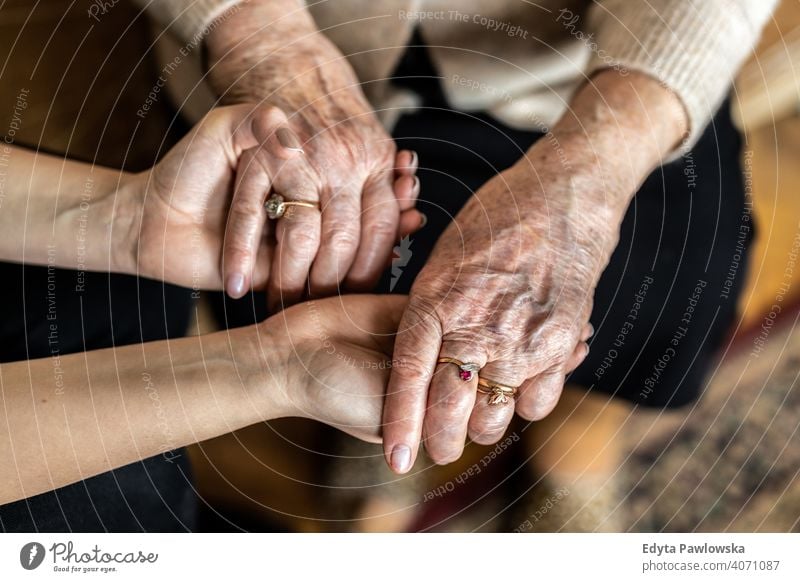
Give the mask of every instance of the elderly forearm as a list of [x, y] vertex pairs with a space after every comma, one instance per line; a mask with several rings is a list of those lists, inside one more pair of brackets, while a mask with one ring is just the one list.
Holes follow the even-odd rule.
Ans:
[[[134, 272], [128, 249], [134, 212], [127, 212], [134, 198], [135, 182], [128, 173], [34, 152], [23, 148], [8, 146], [4, 196], [0, 204], [0, 260], [96, 271]], [[115, 216], [123, 218], [116, 222]]]
[[[576, 180], [584, 180], [582, 186], [588, 194], [595, 191], [620, 218], [643, 180], [674, 151], [688, 131], [688, 120], [685, 109], [677, 96], [659, 82], [644, 74], [632, 73], [623, 76], [616, 70], [608, 69], [598, 73], [579, 90], [566, 113], [553, 129], [551, 143], [556, 143], [562, 165], [566, 164]], [[530, 154], [540, 154], [535, 145]]]
[[289, 44], [300, 41], [316, 39], [318, 33], [315, 23], [306, 8], [304, 2], [296, 0], [251, 0], [235, 6], [221, 23], [210, 31], [206, 39], [206, 45], [211, 63], [215, 61], [231, 51], [235, 52], [256, 40], [261, 47], [271, 47], [277, 51]]
[[253, 0], [239, 6], [220, 24], [211, 30], [206, 40], [210, 84], [225, 102], [259, 101], [264, 100], [291, 111], [300, 109], [332, 92], [358, 86], [357, 80], [349, 64], [339, 51], [317, 27], [302, 1], [295, 0]]
[[0, 365], [0, 387], [3, 399], [3, 412], [0, 416], [0, 504], [42, 493], [157, 454], [232, 431], [265, 419], [280, 416], [285, 408], [278, 386], [283, 384], [278, 358], [266, 361], [263, 355], [275, 346], [268, 338], [256, 336], [253, 327], [229, 332], [244, 337], [230, 338], [227, 333], [143, 344], [46, 359]]

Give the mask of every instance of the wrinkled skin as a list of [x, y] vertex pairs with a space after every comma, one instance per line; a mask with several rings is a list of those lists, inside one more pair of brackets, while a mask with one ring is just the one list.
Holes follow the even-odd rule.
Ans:
[[[685, 112], [675, 95], [648, 76], [605, 70], [575, 95], [571, 108], [549, 135], [537, 142], [516, 164], [489, 181], [472, 197], [445, 232], [414, 285], [399, 330], [394, 357], [398, 364], [392, 372], [384, 414], [384, 448], [388, 464], [399, 474], [411, 469], [421, 439], [433, 461], [444, 465], [460, 457], [466, 437], [484, 445], [498, 441], [515, 413], [534, 421], [548, 415], [558, 401], [566, 377], [588, 354], [589, 321], [594, 291], [616, 245], [625, 211], [642, 181], [676, 145], [688, 127]], [[440, 356], [478, 364], [481, 378], [519, 389], [515, 402], [494, 405], [478, 390], [477, 377], [462, 382], [452, 364], [436, 364]]]
[[[126, 271], [188, 287], [223, 290], [225, 267], [234, 263], [247, 263], [247, 288], [262, 289], [267, 287], [274, 260], [275, 242], [263, 203], [265, 191], [272, 187], [281, 189], [315, 174], [301, 153], [284, 148], [275, 133], [289, 124], [285, 114], [277, 108], [266, 105], [243, 104], [216, 108], [207, 115], [151, 170], [124, 178], [132, 188], [120, 189], [132, 195], [120, 197], [114, 228], [127, 228], [120, 265], [135, 265]], [[405, 235], [419, 227], [421, 215], [413, 208], [416, 191], [399, 191], [404, 195], [400, 235]], [[408, 180], [410, 169], [405, 167], [396, 170], [396, 178]], [[280, 222], [293, 223], [295, 215], [287, 215]]]
[[[605, 238], [585, 220], [588, 200], [580, 200], [571, 178], [548, 162], [534, 168], [524, 161], [492, 179], [477, 192], [448, 228], [413, 287], [409, 307], [403, 319], [395, 359], [413, 364], [396, 370], [399, 377], [407, 370], [429, 369], [440, 355], [479, 364], [482, 377], [520, 389], [515, 410], [526, 419], [541, 419], [556, 405], [565, 377], [589, 353], [585, 345], [594, 288], [616, 240], [609, 236]], [[499, 441], [513, 415], [514, 405], [489, 405], [486, 396], [477, 392], [477, 377], [467, 384], [458, 378], [454, 366], [445, 364], [437, 366], [427, 399], [410, 400], [408, 391], [391, 402], [403, 415], [395, 417], [387, 406], [387, 426], [409, 423], [409, 411], [424, 412], [423, 437], [432, 460], [443, 463], [459, 458], [466, 436], [481, 444]], [[429, 379], [417, 376], [410, 379], [422, 387]]]
[[335, 294], [342, 284], [349, 290], [369, 290], [377, 283], [397, 237], [400, 213], [406, 194], [417, 187], [412, 172], [396, 177], [392, 169], [417, 164], [410, 152], [396, 160], [396, 146], [371, 109], [349, 64], [335, 46], [317, 30], [308, 14], [284, 3], [284, 9], [277, 3], [249, 3], [209, 35], [210, 82], [225, 102], [266, 102], [284, 109], [315, 174], [299, 178], [279, 191], [287, 198], [320, 202], [321, 211], [298, 211], [293, 221], [278, 221], [276, 233], [277, 249], [267, 296], [272, 308], [290, 305], [300, 300], [309, 282], [312, 295], [321, 296]]

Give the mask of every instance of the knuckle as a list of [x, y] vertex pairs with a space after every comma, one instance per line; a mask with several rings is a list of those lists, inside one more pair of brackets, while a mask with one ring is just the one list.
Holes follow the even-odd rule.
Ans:
[[412, 289], [407, 308], [404, 315], [404, 320], [409, 322], [420, 323], [431, 321], [431, 318], [437, 316], [436, 305], [435, 301], [428, 299], [426, 292], [419, 293], [420, 289], [416, 284]]
[[284, 232], [283, 241], [285, 244], [288, 252], [299, 254], [307, 254], [315, 252], [319, 243], [319, 238], [316, 230], [300, 225], [296, 225], [295, 227], [289, 228]]
[[427, 364], [423, 357], [415, 353], [404, 353], [397, 350], [394, 355], [394, 360], [393, 364], [395, 373], [399, 376], [406, 378], [417, 378], [423, 375], [421, 371]]
[[444, 395], [439, 399], [433, 403], [439, 410], [440, 415], [447, 419], [460, 419], [465, 417], [470, 411], [472, 404], [471, 397], [464, 391], [451, 391]]
[[470, 430], [470, 439], [477, 444], [482, 445], [489, 445], [494, 444], [500, 440], [505, 431], [505, 427], [498, 429]]
[[477, 415], [473, 415], [469, 422], [468, 429], [470, 437], [477, 442], [482, 443], [485, 441], [492, 440], [492, 442], [503, 435], [507, 429], [511, 419], [512, 414], [507, 413], [506, 410], [489, 410]]
[[233, 251], [249, 251], [249, 242], [251, 238], [251, 234], [254, 229], [250, 224], [235, 220], [231, 220], [225, 232], [224, 245], [226, 252]]
[[426, 348], [438, 342], [441, 335], [441, 325], [434, 313], [417, 310], [409, 306], [403, 314], [399, 327], [396, 340], [395, 357], [399, 359], [398, 364], [405, 366], [426, 366]]
[[550, 399], [542, 398], [539, 395], [519, 400], [516, 406], [516, 413], [527, 421], [539, 421], [546, 417], [555, 407], [557, 403], [557, 399]]
[[254, 112], [252, 120], [254, 132], [255, 135], [262, 140], [272, 133], [278, 123], [283, 120], [284, 115], [282, 110], [274, 106], [269, 105], [265, 105], [260, 107]]
[[250, 263], [253, 256], [252, 251], [241, 241], [236, 241], [234, 240], [225, 246], [225, 251], [223, 255], [226, 267], [246, 265]]
[[541, 382], [538, 388], [538, 395], [540, 402], [544, 405], [555, 405], [560, 398], [564, 385], [565, 377], [560, 368], [556, 368], [548, 374], [545, 381]]
[[568, 352], [564, 350], [560, 350], [555, 353], [549, 359], [550, 366], [556, 368], [564, 368], [570, 359], [572, 352]]
[[370, 235], [377, 240], [384, 240], [393, 241], [397, 233], [398, 224], [397, 215], [396, 213], [393, 218], [385, 216], [377, 217], [369, 222], [368, 227]]
[[536, 413], [536, 407], [530, 403], [521, 401], [517, 403], [515, 411], [519, 416], [525, 420], [530, 421], [534, 421], [539, 420], [544, 417], [539, 417]]
[[357, 248], [359, 241], [359, 234], [355, 229], [343, 226], [338, 226], [329, 230], [326, 236], [326, 243], [334, 247], [337, 251], [344, 252], [353, 251]]
[[382, 149], [384, 160], [393, 163], [398, 150], [396, 143], [394, 140], [389, 139], [382, 142]]
[[262, 206], [260, 201], [248, 196], [241, 195], [234, 197], [231, 203], [230, 212], [235, 223], [244, 222], [252, 222], [261, 216]]

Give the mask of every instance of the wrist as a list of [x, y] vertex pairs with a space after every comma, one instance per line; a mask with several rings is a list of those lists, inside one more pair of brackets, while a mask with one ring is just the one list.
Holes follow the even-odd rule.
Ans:
[[[186, 406], [192, 406], [198, 401], [205, 402], [202, 406], [203, 413], [214, 417], [208, 424], [220, 420], [224, 428], [201, 438], [208, 438], [236, 430], [277, 417], [276, 407], [262, 395], [253, 390], [255, 371], [249, 343], [244, 333], [248, 328], [238, 328], [233, 330], [218, 332], [180, 340], [171, 350], [169, 360], [170, 374], [182, 379], [186, 398], [195, 399]], [[195, 431], [199, 436], [201, 428]]]
[[230, 53], [238, 52], [257, 41], [259, 46], [276, 50], [305, 36], [318, 31], [311, 15], [300, 0], [243, 0], [225, 20], [211, 30], [206, 37], [204, 43], [210, 63], [216, 62]]
[[272, 103], [276, 100], [270, 91], [279, 89], [282, 97], [289, 88], [297, 92], [303, 81], [297, 78], [298, 72], [308, 68], [302, 64], [308, 61], [313, 69], [315, 64], [327, 60], [326, 55], [338, 56], [338, 52], [329, 40], [317, 29], [313, 19], [301, 2], [293, 0], [247, 1], [238, 11], [222, 24], [209, 33], [204, 45], [208, 68], [208, 77], [213, 89], [228, 102], [239, 102], [266, 99]]
[[292, 348], [286, 334], [279, 325], [274, 325], [274, 316], [259, 324], [228, 331], [225, 335], [225, 341], [235, 348], [234, 359], [237, 363], [237, 373], [241, 378], [248, 395], [247, 399], [260, 415], [259, 422], [296, 415], [295, 399], [292, 392], [300, 386], [291, 378], [289, 364]]
[[138, 262], [138, 244], [144, 200], [146, 173], [139, 174], [125, 173], [120, 179], [118, 187], [112, 198], [113, 212], [111, 235], [111, 268], [112, 272], [135, 275], [150, 276], [150, 274], [140, 272]]
[[533, 191], [546, 197], [548, 201], [563, 212], [579, 215], [590, 214], [597, 220], [613, 225], [621, 221], [636, 190], [627, 175], [613, 164], [608, 163], [607, 154], [599, 152], [590, 139], [578, 132], [558, 133], [554, 131], [541, 138], [511, 169], [521, 174], [514, 182], [541, 185]]
[[688, 131], [688, 115], [679, 98], [660, 82], [644, 74], [634, 72], [623, 76], [617, 70], [608, 69], [597, 72], [575, 95], [568, 110], [552, 131], [555, 140], [562, 143], [568, 152], [579, 151], [577, 167], [591, 166], [596, 178], [622, 191], [622, 195], [630, 199], [646, 177], [672, 153]]

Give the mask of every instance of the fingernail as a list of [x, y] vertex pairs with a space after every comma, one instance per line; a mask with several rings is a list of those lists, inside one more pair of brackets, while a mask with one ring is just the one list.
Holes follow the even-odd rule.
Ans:
[[590, 338], [594, 335], [595, 331], [595, 330], [594, 326], [590, 323], [588, 324], [589, 328], [589, 333], [588, 337]]
[[234, 273], [228, 276], [226, 283], [226, 291], [230, 297], [237, 299], [243, 296], [245, 292], [245, 277], [240, 273]]
[[420, 229], [424, 228], [428, 222], [428, 218], [426, 214], [421, 212], [420, 211], [421, 219], [421, 220], [419, 228]]
[[296, 134], [288, 127], [281, 127], [276, 131], [276, 136], [280, 144], [285, 148], [289, 150], [304, 153], [301, 142]]
[[411, 166], [415, 171], [418, 167], [418, 155], [416, 151], [412, 150], [411, 151]]
[[421, 184], [418, 176], [414, 175], [414, 181], [413, 190], [414, 190], [416, 194], [418, 194], [421, 188]]
[[405, 445], [396, 445], [392, 451], [391, 458], [391, 464], [393, 469], [397, 472], [404, 473], [410, 469], [411, 451], [409, 447]]

